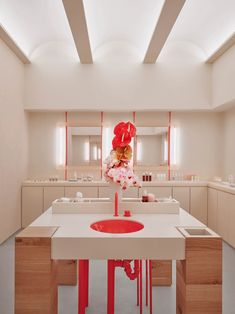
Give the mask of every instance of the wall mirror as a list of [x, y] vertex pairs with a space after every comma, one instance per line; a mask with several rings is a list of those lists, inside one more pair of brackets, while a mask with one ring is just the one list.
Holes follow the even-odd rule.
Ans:
[[100, 127], [82, 127], [68, 126], [68, 133], [67, 137], [68, 143], [68, 165], [73, 167], [82, 166], [100, 166], [102, 156], [101, 151], [102, 142], [101, 131]]
[[153, 166], [157, 167], [162, 166], [166, 166], [168, 159], [168, 127], [137, 127], [136, 140], [136, 164], [140, 166]]

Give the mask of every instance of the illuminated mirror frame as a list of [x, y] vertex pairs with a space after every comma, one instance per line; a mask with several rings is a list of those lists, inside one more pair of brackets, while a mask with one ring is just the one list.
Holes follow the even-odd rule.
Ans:
[[[65, 112], [65, 121], [64, 125], [59, 125], [57, 131], [57, 160], [56, 162], [59, 169], [64, 168], [64, 179], [68, 181], [68, 172], [69, 168], [68, 161], [68, 112]], [[176, 166], [178, 162], [179, 149], [178, 146], [178, 128], [172, 126], [172, 112], [168, 112], [168, 135], [167, 133], [168, 139], [168, 144], [167, 151], [168, 149], [167, 168], [167, 177], [169, 181], [171, 178], [171, 165]], [[104, 112], [100, 112], [100, 119], [101, 141], [101, 150], [100, 173], [100, 178], [103, 179], [103, 165], [104, 159], [108, 156], [104, 156], [103, 147], [104, 142], [105, 138], [104, 134]], [[133, 147], [133, 167], [135, 171], [137, 164], [137, 140], [135, 136]], [[133, 123], [136, 124], [136, 112], [133, 112], [132, 115], [133, 119]]]

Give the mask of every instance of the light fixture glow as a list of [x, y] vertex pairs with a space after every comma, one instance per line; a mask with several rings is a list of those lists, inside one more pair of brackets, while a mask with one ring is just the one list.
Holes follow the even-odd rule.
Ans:
[[97, 152], [98, 156], [98, 160], [102, 159], [101, 158], [101, 148], [99, 147]]
[[65, 148], [66, 144], [65, 135], [65, 127], [60, 126], [60, 127], [57, 128], [56, 133], [56, 165], [59, 166], [65, 166], [65, 153], [66, 155]]
[[137, 140], [137, 144], [136, 142], [137, 146], [137, 161], [141, 161], [142, 159], [142, 144], [141, 140]]
[[112, 148], [111, 133], [111, 128], [109, 127], [104, 127], [103, 130], [104, 134], [103, 139], [103, 145], [104, 159], [106, 159], [109, 155]]
[[165, 136], [163, 144], [163, 153], [164, 151], [163, 156], [164, 162], [167, 162], [168, 158], [168, 145], [167, 136]]
[[84, 161], [89, 161], [90, 159], [90, 146], [89, 141], [85, 141], [84, 146]]
[[93, 154], [92, 152], [93, 156], [93, 160], [95, 160], [95, 162], [98, 158], [98, 153], [97, 146], [96, 143], [93, 147]]
[[171, 161], [172, 165], [179, 165], [179, 128], [175, 127], [172, 127], [171, 130]]

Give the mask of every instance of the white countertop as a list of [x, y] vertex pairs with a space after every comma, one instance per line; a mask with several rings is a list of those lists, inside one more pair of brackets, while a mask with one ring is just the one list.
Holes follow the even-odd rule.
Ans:
[[[232, 187], [227, 184], [222, 183], [218, 182], [200, 181], [175, 181], [171, 180], [173, 181], [160, 181], [142, 182], [142, 186], [145, 187], [152, 187], [150, 186], [157, 187], [168, 187], [166, 186], [173, 187], [177, 186], [186, 187], [207, 187], [214, 188], [218, 190], [233, 194], [235, 194], [235, 187]], [[51, 182], [47, 180], [36, 181], [34, 180], [27, 180], [22, 183], [22, 187], [33, 186], [47, 187], [54, 186], [77, 187], [108, 187], [109, 185], [107, 182], [103, 181], [94, 181], [90, 182], [78, 181], [77, 182], [63, 181]]]
[[[72, 186], [70, 187], [77, 186], [85, 186], [83, 187], [90, 186], [109, 186], [109, 183], [99, 180], [101, 181], [89, 181], [91, 182], [85, 181], [78, 181], [74, 182], [70, 181], [62, 181], [64, 180], [53, 182], [46, 180], [27, 180], [22, 183], [22, 186], [69, 186], [67, 187]], [[147, 186], [145, 187], [152, 186], [207, 186], [209, 182], [205, 181], [177, 181], [171, 180], [173, 181], [157, 181], [145, 182], [141, 182], [142, 186]]]
[[208, 185], [208, 187], [216, 189], [220, 191], [223, 191], [227, 193], [234, 194], [235, 196], [235, 187], [232, 187], [228, 185], [230, 184], [226, 184], [217, 182], [209, 182]]
[[[59, 259], [127, 259], [184, 259], [185, 255], [185, 239], [176, 227], [206, 227], [202, 223], [180, 208], [180, 214], [135, 214], [129, 218], [124, 218], [137, 221], [144, 225], [144, 229], [137, 232], [126, 234], [116, 234], [102, 233], [91, 229], [90, 225], [96, 221], [110, 219], [115, 219], [111, 214], [52, 214], [51, 207], [32, 223], [31, 226], [57, 226], [59, 227], [53, 236], [52, 241], [52, 259]], [[124, 219], [121, 216], [116, 219]]]

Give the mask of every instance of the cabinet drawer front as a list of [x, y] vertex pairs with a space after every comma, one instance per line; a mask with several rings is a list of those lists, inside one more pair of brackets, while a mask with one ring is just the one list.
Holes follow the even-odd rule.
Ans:
[[[122, 192], [122, 197], [134, 198], [138, 198], [138, 188], [136, 187], [131, 187], [125, 191]], [[109, 198], [111, 197], [110, 193], [113, 193], [113, 189], [112, 191], [109, 187], [99, 187], [99, 197], [102, 198]]]
[[147, 190], [148, 193], [152, 193], [157, 197], [168, 197], [172, 196], [172, 187], [141, 187], [143, 188], [139, 189], [139, 195], [141, 198], [144, 191], [145, 190]]
[[77, 186], [79, 187], [65, 187], [65, 197], [69, 197], [73, 198], [76, 197], [76, 193], [79, 192], [81, 192], [85, 198], [97, 198], [98, 196], [98, 187], [83, 187]]
[[44, 187], [44, 211], [48, 209], [51, 205], [53, 201], [64, 196], [64, 187]]
[[207, 225], [207, 187], [191, 187], [191, 197], [190, 208], [190, 212], [192, 215], [203, 223]]
[[188, 187], [173, 187], [173, 198], [180, 202], [180, 207], [187, 211], [188, 213], [190, 210], [190, 188]]
[[214, 189], [208, 188], [208, 224], [209, 228], [210, 228], [216, 232], [217, 232], [217, 217], [218, 199], [218, 191]]
[[25, 228], [35, 219], [42, 214], [43, 210], [43, 187], [22, 187], [22, 227]]

